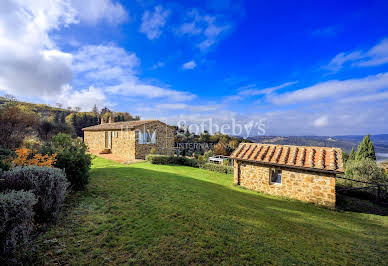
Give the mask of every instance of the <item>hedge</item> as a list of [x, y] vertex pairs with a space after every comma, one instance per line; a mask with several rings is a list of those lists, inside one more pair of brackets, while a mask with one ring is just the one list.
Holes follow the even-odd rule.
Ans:
[[201, 168], [206, 169], [212, 171], [228, 174], [232, 174], [234, 173], [234, 169], [233, 166], [226, 166], [218, 164], [210, 163], [206, 163], [202, 165], [201, 164]]
[[32, 229], [33, 207], [37, 202], [35, 195], [29, 191], [16, 191], [12, 190], [5, 193], [0, 193], [0, 251], [1, 257], [6, 257], [10, 255], [15, 248], [27, 242]]
[[66, 191], [69, 185], [64, 171], [60, 169], [55, 168], [32, 166], [25, 166], [23, 167], [15, 167], [8, 171], [3, 173], [2, 177], [1, 188], [2, 191], [11, 190], [20, 190], [31, 191], [36, 197], [38, 201], [34, 208], [35, 214], [36, 212], [35, 220], [39, 222], [48, 222], [55, 219], [60, 207], [64, 200]]
[[167, 165], [171, 164], [188, 166], [198, 168], [200, 168], [212, 171], [228, 174], [233, 174], [234, 170], [232, 166], [225, 166], [217, 164], [209, 163], [208, 163], [194, 159], [187, 158], [185, 157], [180, 157], [161, 155], [155, 155], [151, 154], [146, 156], [146, 160], [153, 164]]

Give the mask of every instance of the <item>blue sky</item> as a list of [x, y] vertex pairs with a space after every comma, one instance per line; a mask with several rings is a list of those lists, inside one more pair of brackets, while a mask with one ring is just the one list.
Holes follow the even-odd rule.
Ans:
[[87, 0], [29, 1], [5, 0], [0, 8], [0, 93], [10, 93], [23, 100], [76, 107], [89, 111], [95, 103], [100, 107], [107, 106], [117, 111], [126, 111], [144, 118], [156, 118], [175, 124], [185, 121], [187, 125], [210, 120], [218, 126], [235, 123], [254, 126], [251, 135], [263, 134], [263, 130], [256, 130], [257, 125], [264, 125], [266, 135], [315, 135], [370, 134], [387, 133], [388, 81], [388, 1], [258, 1], [143, 1]]

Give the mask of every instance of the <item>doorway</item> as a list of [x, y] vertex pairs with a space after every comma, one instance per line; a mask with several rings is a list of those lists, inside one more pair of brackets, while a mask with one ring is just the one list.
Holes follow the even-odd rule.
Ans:
[[111, 149], [112, 143], [112, 132], [110, 131], [105, 131], [105, 148], [107, 149]]

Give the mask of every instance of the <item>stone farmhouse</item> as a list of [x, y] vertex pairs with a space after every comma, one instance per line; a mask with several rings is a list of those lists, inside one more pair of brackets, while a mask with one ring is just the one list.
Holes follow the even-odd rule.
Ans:
[[234, 184], [242, 186], [257, 191], [273, 195], [297, 199], [303, 201], [312, 202], [319, 205], [323, 205], [331, 208], [335, 208], [336, 196], [335, 191], [336, 175], [344, 172], [342, 156], [342, 152], [340, 148], [313, 147], [248, 143], [243, 143], [232, 153], [231, 157], [234, 161]]
[[84, 142], [89, 148], [90, 152], [95, 154], [102, 153], [112, 153], [131, 160], [138, 159], [145, 159], [145, 156], [150, 153], [152, 148], [156, 148], [158, 154], [173, 154], [174, 148], [174, 138], [175, 128], [158, 120], [142, 120], [122, 122], [113, 122], [111, 118], [108, 124], [103, 122], [98, 125], [87, 127], [82, 129], [84, 132]]

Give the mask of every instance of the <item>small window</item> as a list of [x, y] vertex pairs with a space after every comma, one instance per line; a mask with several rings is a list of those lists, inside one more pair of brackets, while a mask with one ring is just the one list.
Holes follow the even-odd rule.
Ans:
[[271, 183], [277, 184], [281, 184], [282, 182], [282, 171], [278, 169], [271, 169], [271, 175], [270, 177]]

